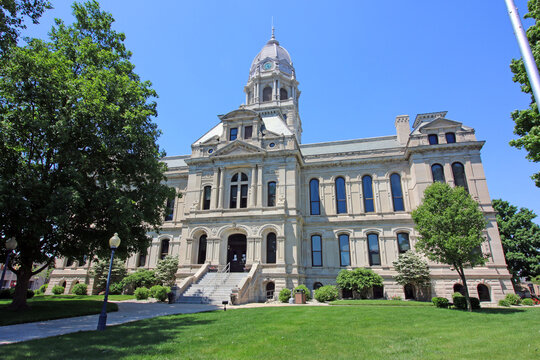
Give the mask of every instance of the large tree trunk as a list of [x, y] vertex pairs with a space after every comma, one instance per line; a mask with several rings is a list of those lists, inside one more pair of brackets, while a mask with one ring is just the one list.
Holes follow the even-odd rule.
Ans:
[[470, 312], [472, 312], [472, 307], [469, 294], [463, 267], [456, 268], [456, 269], [463, 283], [463, 288], [464, 286], [466, 300], [467, 306], [467, 310]]
[[9, 305], [8, 309], [15, 311], [21, 311], [30, 309], [27, 303], [27, 292], [29, 281], [32, 276], [32, 261], [30, 264], [26, 263], [22, 263], [16, 273], [17, 277], [17, 281], [14, 295], [12, 303]]

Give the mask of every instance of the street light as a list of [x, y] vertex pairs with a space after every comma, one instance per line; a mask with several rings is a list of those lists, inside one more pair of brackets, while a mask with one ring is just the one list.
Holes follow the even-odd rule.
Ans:
[[8, 267], [10, 257], [13, 250], [17, 247], [17, 243], [16, 239], [13, 237], [6, 241], [6, 247], [9, 251], [8, 252], [7, 258], [3, 269], [2, 274], [0, 281], [0, 290], [3, 288], [3, 284], [7, 267]]
[[114, 253], [120, 244], [121, 240], [116, 232], [109, 240], [109, 244], [111, 249], [111, 256], [108, 274], [106, 286], [106, 290], [102, 310], [98, 322], [97, 330], [105, 330], [106, 326], [107, 314], [106, 310], [110, 283], [111, 273], [113, 263]]

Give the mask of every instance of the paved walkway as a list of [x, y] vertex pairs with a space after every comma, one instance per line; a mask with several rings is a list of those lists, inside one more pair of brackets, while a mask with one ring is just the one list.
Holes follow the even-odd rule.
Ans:
[[[5, 326], [0, 326], [0, 345], [66, 334], [75, 332], [96, 330], [99, 314], [37, 322]], [[134, 321], [166, 315], [194, 313], [222, 309], [221, 306], [201, 304], [175, 304], [153, 303], [121, 302], [117, 302], [119, 309], [117, 312], [108, 312], [107, 326], [116, 325]]]

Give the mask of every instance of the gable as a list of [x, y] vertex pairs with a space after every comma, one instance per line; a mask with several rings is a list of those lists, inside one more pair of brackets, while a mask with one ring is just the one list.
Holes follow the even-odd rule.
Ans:
[[265, 153], [266, 151], [258, 147], [237, 139], [231, 143], [213, 153], [210, 157], [226, 156], [248, 155], [261, 153]]

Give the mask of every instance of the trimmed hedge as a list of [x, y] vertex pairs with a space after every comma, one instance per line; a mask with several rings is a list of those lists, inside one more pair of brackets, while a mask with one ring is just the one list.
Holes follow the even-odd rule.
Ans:
[[123, 285], [122, 282], [118, 282], [120, 283], [116, 283], [110, 284], [109, 289], [109, 294], [114, 295], [118, 295], [122, 294], [123, 289]]
[[170, 288], [160, 285], [155, 285], [150, 288], [150, 296], [162, 302], [166, 301], [168, 298], [167, 294], [170, 292]]
[[150, 290], [144, 287], [140, 287], [135, 290], [134, 293], [137, 300], [147, 300], [150, 294]]
[[87, 284], [81, 283], [77, 283], [79, 284], [75, 284], [72, 289], [72, 293], [76, 295], [87, 295]]
[[[453, 304], [455, 308], [462, 310], [466, 310], [467, 308], [467, 304], [465, 296], [461, 295], [460, 293], [454, 293], [453, 296]], [[470, 297], [470, 299], [471, 305], [473, 310], [477, 310], [481, 308], [479, 299], [475, 297]], [[460, 294], [460, 296], [455, 295]]]
[[279, 294], [279, 300], [284, 303], [288, 303], [289, 299], [291, 296], [291, 292], [289, 289], [285, 288], [281, 290]]
[[52, 289], [52, 293], [55, 295], [60, 295], [64, 293], [65, 289], [64, 287], [59, 285], [55, 285]]
[[505, 300], [509, 302], [511, 306], [512, 305], [520, 305], [521, 301], [521, 299], [519, 296], [515, 294], [510, 293], [505, 296]]
[[499, 306], [510, 307], [511, 305], [509, 301], [505, 299], [500, 299], [502, 300], [499, 300], [498, 304]]
[[447, 298], [441, 297], [433, 297], [432, 300], [433, 303], [436, 307], [441, 308], [448, 308], [449, 304], [449, 300]]
[[522, 300], [522, 305], [533, 306], [534, 306], [534, 304], [533, 300], [529, 298], [526, 298]]
[[312, 300], [311, 299], [311, 293], [307, 286], [302, 284], [294, 288], [294, 293], [296, 293], [296, 290], [303, 289], [306, 296], [306, 301]]
[[37, 290], [36, 290], [35, 294], [44, 294], [47, 288], [48, 284], [44, 284]]
[[339, 292], [336, 286], [330, 285], [325, 285], [327, 286], [323, 286], [316, 290], [314, 296], [317, 301], [322, 302], [326, 302], [333, 301], [337, 300], [339, 296]]
[[[8, 289], [4, 289], [0, 291], [0, 299], [13, 299], [14, 296], [15, 288], [10, 288]], [[34, 297], [35, 293], [33, 290], [29, 289], [27, 291], [27, 299]]]

